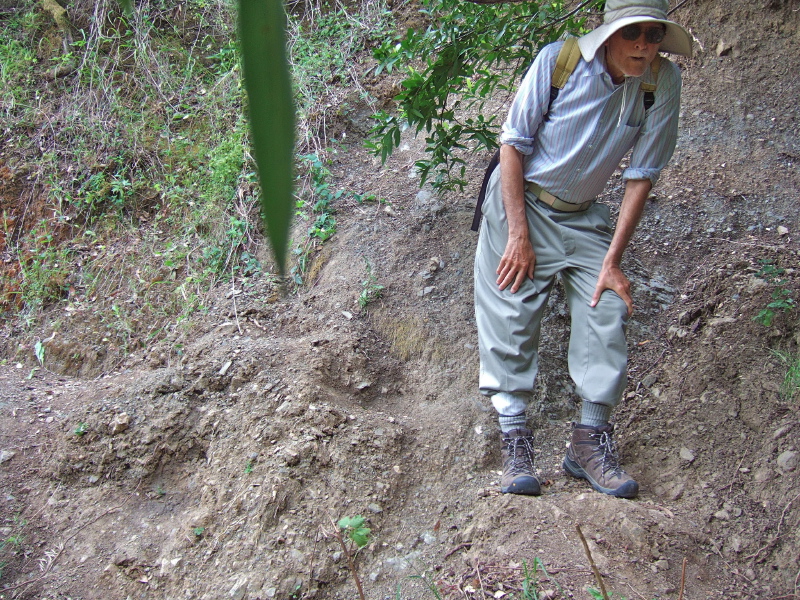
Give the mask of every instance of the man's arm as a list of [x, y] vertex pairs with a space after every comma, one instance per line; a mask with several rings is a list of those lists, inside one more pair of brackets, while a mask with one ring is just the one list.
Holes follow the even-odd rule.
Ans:
[[628, 316], [633, 313], [633, 302], [630, 293], [630, 283], [620, 267], [622, 256], [630, 241], [642, 215], [652, 184], [649, 179], [627, 181], [618, 219], [613, 238], [604, 260], [593, 297], [589, 306], [596, 306], [604, 290], [611, 290], [618, 294], [625, 302], [628, 308]]
[[536, 257], [529, 236], [524, 194], [523, 155], [511, 145], [502, 145], [500, 150], [501, 192], [508, 225], [508, 239], [506, 247], [497, 269], [497, 284], [502, 291], [511, 284], [511, 293], [515, 293], [527, 277], [533, 279]]

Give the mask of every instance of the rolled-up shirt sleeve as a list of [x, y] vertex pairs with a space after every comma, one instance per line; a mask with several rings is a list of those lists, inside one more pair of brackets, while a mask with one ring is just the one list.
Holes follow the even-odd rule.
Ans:
[[658, 80], [655, 103], [647, 113], [644, 124], [632, 152], [630, 166], [624, 170], [622, 176], [623, 180], [636, 180], [649, 179], [654, 186], [657, 182], [662, 170], [666, 166], [673, 154], [677, 140], [681, 87], [681, 80], [679, 68], [671, 62], [663, 61], [663, 67]]
[[557, 56], [563, 42], [548, 45], [541, 50], [523, 78], [517, 93], [502, 128], [499, 143], [514, 146], [522, 155], [529, 156], [533, 151], [534, 139], [537, 131], [543, 120], [548, 108], [552, 74]]

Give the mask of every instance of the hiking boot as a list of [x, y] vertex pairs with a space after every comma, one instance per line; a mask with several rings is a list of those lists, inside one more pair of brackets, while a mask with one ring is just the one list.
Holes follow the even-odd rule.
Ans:
[[602, 493], [623, 498], [634, 498], [638, 493], [638, 483], [619, 466], [619, 460], [613, 436], [613, 426], [609, 425], [598, 427], [574, 424], [570, 446], [563, 461], [563, 466], [566, 471], [575, 477], [588, 480], [594, 489]]
[[501, 480], [501, 492], [526, 495], [541, 495], [540, 483], [534, 474], [534, 467], [533, 432], [526, 428], [512, 429], [503, 435], [503, 446], [502, 450], [503, 464], [503, 472]]

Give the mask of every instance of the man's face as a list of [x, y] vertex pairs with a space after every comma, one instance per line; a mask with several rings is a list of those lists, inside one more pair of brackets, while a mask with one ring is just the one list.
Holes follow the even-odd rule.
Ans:
[[[658, 53], [660, 42], [654, 43], [647, 40], [656, 39], [662, 39], [665, 26], [661, 23], [646, 21], [627, 26], [615, 32], [605, 43], [606, 49], [606, 68], [615, 83], [621, 83], [625, 76], [638, 77], [642, 75]], [[626, 39], [634, 36], [638, 28], [640, 34], [635, 39]]]

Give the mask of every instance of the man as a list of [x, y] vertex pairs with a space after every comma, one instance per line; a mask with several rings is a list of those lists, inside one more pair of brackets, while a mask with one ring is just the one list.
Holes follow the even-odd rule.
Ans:
[[[597, 491], [628, 499], [638, 494], [638, 483], [620, 468], [609, 420], [625, 389], [627, 376], [626, 324], [633, 310], [629, 283], [619, 263], [640, 219], [649, 192], [672, 155], [676, 141], [681, 84], [678, 67], [661, 59], [656, 82], [651, 66], [659, 51], [691, 56], [692, 39], [682, 27], [667, 19], [668, 0], [607, 0], [603, 24], [577, 41], [582, 57], [555, 100], [549, 102], [553, 70], [563, 41], [543, 47], [521, 84], [501, 133], [500, 166], [489, 181], [475, 263], [475, 297], [481, 361], [480, 390], [492, 398], [503, 434], [503, 472], [500, 489], [505, 493], [539, 495], [541, 486], [534, 473], [533, 432], [527, 427], [525, 415], [538, 369], [538, 347], [541, 318], [557, 274], [561, 275], [571, 316], [571, 331], [568, 355], [569, 371], [582, 402], [580, 421], [573, 425], [572, 439], [562, 466], [573, 476], [587, 479]], [[625, 154], [632, 148], [630, 165], [622, 174], [626, 184], [616, 228], [612, 228], [608, 207], [595, 201]], [[646, 109], [641, 83], [657, 83], [653, 105]]]

